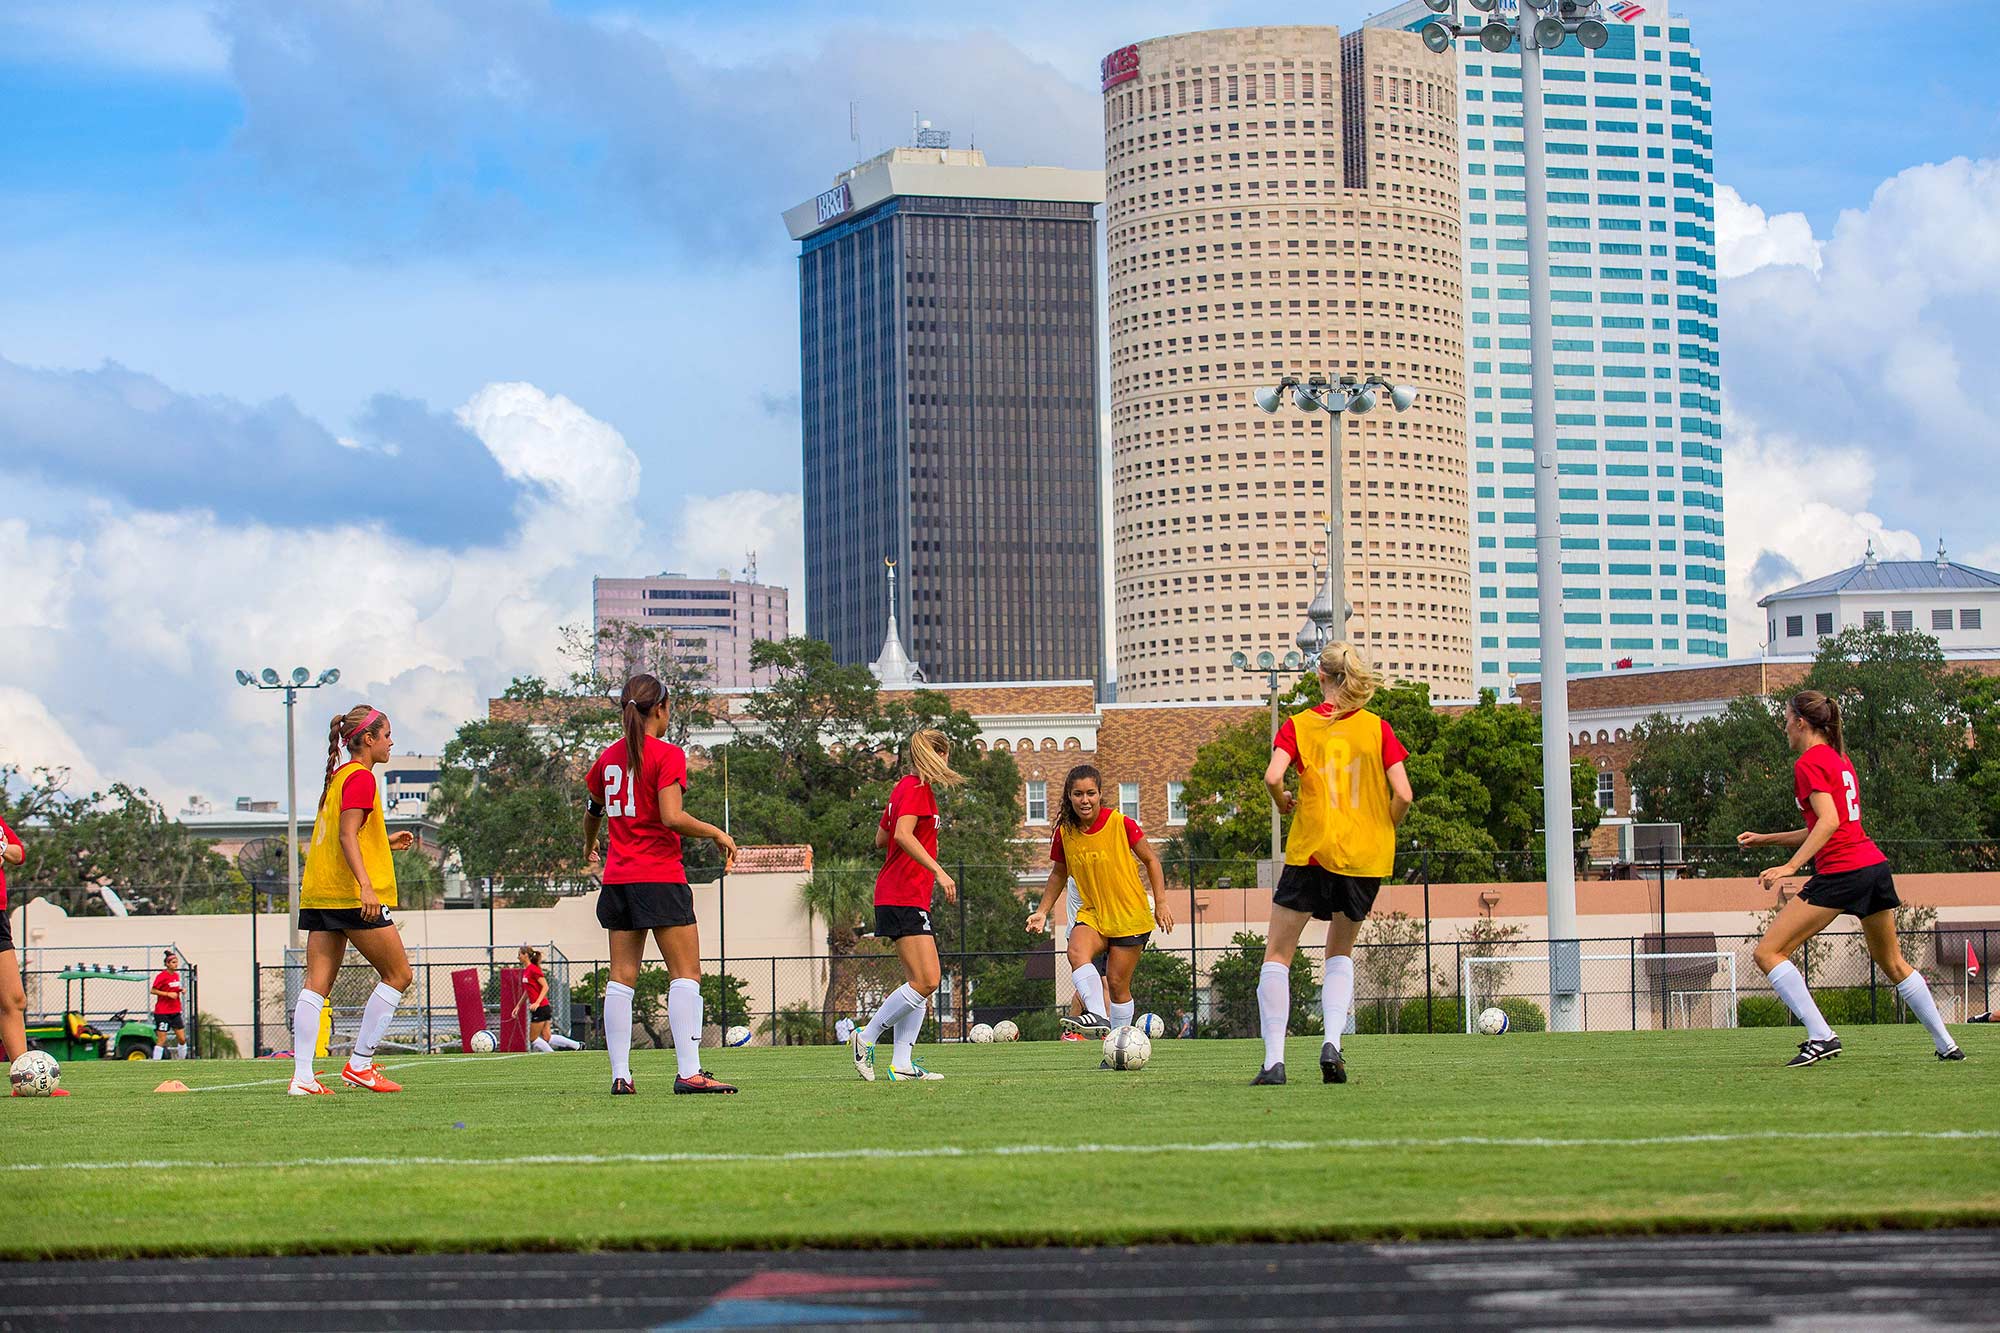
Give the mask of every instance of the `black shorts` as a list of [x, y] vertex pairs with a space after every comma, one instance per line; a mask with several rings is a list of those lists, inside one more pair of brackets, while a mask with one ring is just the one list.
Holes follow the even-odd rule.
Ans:
[[544, 1004], [533, 1009], [530, 1014], [530, 1022], [539, 1023], [552, 1021], [552, 1005]]
[[1800, 891], [1799, 897], [1811, 905], [1863, 918], [1901, 906], [1887, 861], [1849, 871], [1811, 876]]
[[1317, 864], [1304, 865], [1287, 865], [1282, 872], [1273, 899], [1274, 905], [1309, 914], [1319, 920], [1330, 920], [1336, 910], [1354, 922], [1366, 920], [1380, 887], [1380, 878], [1351, 876], [1328, 871]]
[[373, 930], [394, 925], [389, 910], [385, 908], [378, 919], [371, 920], [364, 918], [359, 908], [328, 909], [301, 907], [299, 913], [299, 930], [306, 932], [326, 932], [347, 933]]
[[928, 909], [906, 906], [884, 905], [877, 904], [874, 909], [875, 935], [879, 938], [894, 940], [909, 936], [934, 936]]
[[1104, 937], [1107, 946], [1117, 948], [1134, 948], [1143, 949], [1149, 940], [1151, 931], [1131, 935], [1114, 937]]
[[692, 892], [687, 883], [636, 883], [603, 884], [595, 911], [601, 926], [610, 931], [646, 931], [669, 927], [694, 926], [696, 922]]
[[183, 1015], [179, 1014], [165, 1014], [155, 1013], [152, 1018], [156, 1029], [171, 1029], [177, 1031], [184, 1031]]
[[11, 926], [8, 914], [4, 908], [0, 908], [0, 952], [12, 951], [14, 946], [11, 934]]

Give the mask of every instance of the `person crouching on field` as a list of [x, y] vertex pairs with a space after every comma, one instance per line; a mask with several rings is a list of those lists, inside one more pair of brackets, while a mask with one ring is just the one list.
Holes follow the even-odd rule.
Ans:
[[904, 751], [905, 772], [896, 785], [876, 831], [875, 846], [886, 853], [874, 890], [875, 935], [893, 941], [907, 980], [887, 997], [865, 1026], [850, 1036], [850, 1052], [860, 1078], [875, 1082], [875, 1045], [885, 1030], [894, 1039], [889, 1081], [938, 1081], [944, 1077], [915, 1064], [914, 1049], [927, 1007], [942, 978], [930, 915], [934, 885], [950, 903], [957, 900], [957, 884], [938, 862], [938, 820], [937, 789], [957, 786], [965, 779], [949, 766], [949, 741], [941, 731], [926, 729], [914, 733]]
[[[293, 1029], [295, 1070], [288, 1095], [330, 1095], [333, 1091], [318, 1081], [313, 1066], [324, 1006], [350, 943], [377, 972], [379, 980], [367, 1000], [350, 1057], [340, 1072], [343, 1083], [382, 1094], [402, 1091], [374, 1064], [373, 1057], [413, 977], [399, 932], [388, 913], [398, 903], [392, 853], [412, 846], [413, 833], [386, 831], [380, 787], [372, 771], [394, 753], [389, 718], [378, 709], [362, 704], [330, 720], [324, 786], [301, 878], [299, 928], [307, 933], [305, 982], [295, 1006]], [[337, 761], [343, 744], [350, 755], [345, 765]]]
[[[1290, 964], [1308, 919], [1328, 921], [1322, 999], [1325, 1035], [1320, 1062], [1325, 1083], [1347, 1082], [1340, 1042], [1354, 993], [1353, 947], [1360, 926], [1371, 909], [1382, 878], [1393, 871], [1396, 831], [1414, 799], [1404, 764], [1406, 752], [1386, 720], [1364, 709], [1381, 680], [1349, 643], [1336, 641], [1322, 650], [1316, 670], [1325, 703], [1287, 719], [1275, 738], [1264, 782], [1280, 812], [1294, 815], [1286, 842], [1286, 863], [1275, 892], [1257, 993], [1264, 1059], [1252, 1086], [1285, 1084], [1284, 1048], [1290, 1005]], [[1297, 799], [1284, 788], [1285, 773], [1296, 763], [1300, 773]]]
[[[1066, 953], [1073, 981], [1086, 1010], [1080, 1018], [1064, 1017], [1064, 1028], [1096, 1038], [1131, 1023], [1135, 1007], [1129, 985], [1151, 931], [1171, 932], [1174, 924], [1165, 902], [1164, 870], [1138, 823], [1101, 804], [1103, 780], [1095, 766], [1079, 765], [1067, 775], [1050, 852], [1052, 865], [1041, 903], [1025, 922], [1029, 935], [1042, 934], [1055, 899], [1073, 875], [1078, 901], [1073, 907]], [[1100, 950], [1107, 951], [1107, 970], [1101, 980], [1093, 961]]]

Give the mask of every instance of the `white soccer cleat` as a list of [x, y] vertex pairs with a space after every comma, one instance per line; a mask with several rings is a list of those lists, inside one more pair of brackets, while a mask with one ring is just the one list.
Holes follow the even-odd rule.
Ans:
[[288, 1096], [327, 1096], [334, 1095], [333, 1089], [324, 1085], [315, 1078], [304, 1081], [294, 1078], [288, 1088]]
[[876, 1081], [876, 1074], [874, 1059], [874, 1044], [864, 1042], [860, 1031], [856, 1030], [850, 1038], [849, 1042], [855, 1066], [860, 1077], [865, 1081]]
[[889, 1074], [890, 1081], [943, 1081], [944, 1075], [926, 1069], [920, 1066], [913, 1066], [908, 1069], [898, 1069], [892, 1064]]

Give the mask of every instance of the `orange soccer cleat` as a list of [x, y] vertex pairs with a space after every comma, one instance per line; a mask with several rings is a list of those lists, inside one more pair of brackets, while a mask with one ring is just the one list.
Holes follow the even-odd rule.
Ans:
[[377, 1065], [371, 1063], [364, 1071], [356, 1071], [349, 1066], [343, 1066], [341, 1074], [342, 1081], [361, 1089], [377, 1092], [390, 1093], [401, 1092], [401, 1086], [387, 1078]]

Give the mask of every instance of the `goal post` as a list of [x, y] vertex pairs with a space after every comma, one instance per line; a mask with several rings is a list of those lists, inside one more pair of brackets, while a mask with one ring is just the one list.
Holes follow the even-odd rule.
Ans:
[[[1678, 1014], [1684, 1027], [1696, 1026], [1695, 1017], [1706, 1012], [1708, 1028], [1737, 1027], [1739, 990], [1736, 954], [1732, 951], [1690, 951], [1628, 952], [1583, 953], [1580, 958], [1587, 975], [1591, 964], [1618, 964], [1623, 972], [1618, 985], [1593, 988], [1586, 983], [1581, 996], [1585, 1012], [1582, 1027], [1587, 1030], [1589, 996], [1626, 994], [1636, 1017], [1642, 991], [1655, 997], [1659, 993], [1640, 981], [1639, 970], [1643, 965], [1657, 964], [1656, 971], [1707, 963], [1719, 983], [1703, 989], [1684, 987], [1671, 991], [1668, 1013], [1661, 1016], [1666, 1025]], [[1540, 1005], [1548, 1000], [1547, 971], [1549, 954], [1469, 957], [1461, 961], [1461, 996], [1463, 1000], [1463, 1029], [1468, 1035], [1474, 1031], [1478, 1013], [1502, 997], [1530, 998]], [[1534, 977], [1523, 982], [1509, 981], [1514, 969], [1538, 970]]]

